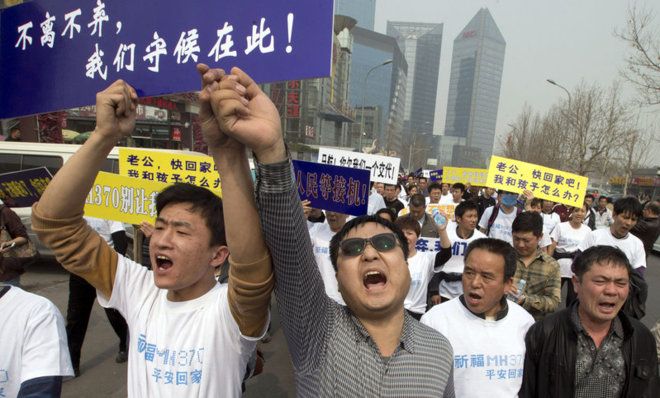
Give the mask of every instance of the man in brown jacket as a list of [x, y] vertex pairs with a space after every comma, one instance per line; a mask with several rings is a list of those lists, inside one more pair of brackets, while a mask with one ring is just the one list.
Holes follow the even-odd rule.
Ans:
[[[82, 218], [85, 200], [104, 161], [115, 143], [132, 133], [135, 125], [137, 98], [135, 90], [124, 81], [117, 81], [97, 95], [96, 114], [97, 126], [90, 138], [54, 177], [38, 203], [33, 206], [33, 228], [45, 244], [51, 247], [64, 267], [85, 279], [97, 289], [102, 306], [117, 308], [126, 318], [130, 331], [128, 396], [241, 396], [241, 384], [250, 355], [265, 332], [269, 319], [268, 307], [273, 284], [270, 258], [262, 237], [255, 206], [244, 206], [245, 201], [253, 201], [247, 156], [244, 147], [222, 136], [203, 91], [200, 99], [203, 133], [223, 180], [224, 209], [222, 201], [208, 190], [184, 184], [176, 184], [165, 189], [156, 200], [157, 216], [150, 242], [151, 271], [116, 253]], [[219, 285], [213, 271], [229, 257], [231, 268], [228, 285]]]

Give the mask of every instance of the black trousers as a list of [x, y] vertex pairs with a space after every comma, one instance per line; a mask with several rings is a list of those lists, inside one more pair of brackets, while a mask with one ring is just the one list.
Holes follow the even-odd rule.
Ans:
[[566, 303], [566, 307], [568, 307], [577, 299], [577, 295], [574, 289], [572, 281], [572, 278], [561, 278], [561, 284], [562, 288], [565, 283], [567, 284], [567, 293], [565, 303]]
[[[74, 274], [70, 274], [69, 283], [69, 294], [66, 319], [66, 330], [69, 350], [73, 367], [78, 369], [80, 364], [81, 351], [93, 305], [96, 298], [96, 292], [95, 288], [82, 278]], [[112, 327], [120, 340], [119, 347], [119, 351], [127, 351], [128, 327], [126, 322], [122, 316], [117, 310], [105, 308], [105, 312]]]

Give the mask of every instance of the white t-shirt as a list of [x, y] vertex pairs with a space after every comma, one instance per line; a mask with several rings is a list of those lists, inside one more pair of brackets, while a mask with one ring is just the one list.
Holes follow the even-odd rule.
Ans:
[[367, 215], [374, 215], [379, 210], [386, 207], [383, 197], [375, 191], [372, 191], [368, 199], [368, 206]]
[[[454, 222], [449, 222], [447, 228], [448, 237], [452, 244], [452, 256], [442, 268], [442, 271], [448, 273], [463, 273], [464, 267], [464, 256], [468, 245], [474, 240], [487, 237], [483, 233], [475, 229], [471, 237], [464, 239], [460, 238], [457, 233], [458, 225]], [[460, 296], [463, 292], [461, 281], [449, 282], [442, 280], [439, 286], [439, 294], [443, 297], [451, 299]]]
[[435, 259], [437, 252], [433, 251], [423, 252], [417, 251], [415, 255], [408, 258], [408, 265], [411, 278], [411, 282], [409, 290], [404, 302], [404, 308], [412, 312], [419, 314], [423, 314], [426, 310], [426, 302], [429, 282], [434, 272]]
[[23, 382], [45, 376], [73, 376], [73, 371], [68, 350], [66, 332], [62, 316], [59, 311], [48, 299], [25, 291], [16, 287], [11, 287], [0, 300], [0, 396], [16, 397]]
[[[551, 237], [557, 244], [555, 251], [559, 253], [568, 253], [576, 251], [580, 244], [591, 230], [588, 226], [581, 224], [579, 229], [574, 229], [569, 222], [564, 222], [557, 225], [552, 232]], [[560, 266], [561, 278], [571, 278], [573, 274], [571, 267], [573, 259], [568, 258], [565, 258], [557, 260]]]
[[543, 231], [544, 235], [550, 236], [555, 227], [561, 223], [561, 220], [559, 214], [553, 212], [548, 214], [541, 212], [541, 215], [543, 219]]
[[[517, 215], [517, 211], [514, 207], [510, 214], [506, 214], [501, 207], [494, 222], [487, 237], [501, 239], [511, 244], [513, 243], [512, 236], [512, 224]], [[493, 213], [494, 206], [486, 208], [479, 222], [479, 227], [486, 229], [488, 228], [488, 221]]]
[[474, 315], [461, 303], [459, 297], [435, 306], [421, 318], [421, 322], [433, 328], [445, 336], [452, 344], [454, 356], [454, 383], [456, 397], [517, 397], [522, 381], [525, 350], [524, 336], [535, 321], [530, 314], [517, 304], [508, 301], [508, 314], [500, 320], [486, 320]]
[[108, 220], [85, 216], [84, 218], [88, 225], [94, 230], [107, 242], [109, 246], [114, 248], [114, 243], [112, 237], [113, 232], [126, 231], [121, 222]]
[[327, 223], [316, 223], [309, 229], [310, 237], [316, 262], [320, 272], [325, 288], [326, 294], [335, 301], [342, 305], [346, 305], [338, 289], [338, 283], [336, 277], [336, 273], [331, 262], [329, 250], [330, 241], [336, 233], [331, 231], [330, 227]]
[[579, 246], [579, 251], [584, 251], [592, 246], [601, 245], [613, 246], [618, 248], [624, 252], [634, 270], [640, 267], [646, 267], [646, 260], [645, 253], [642, 241], [638, 238], [630, 233], [628, 233], [623, 239], [618, 239], [613, 236], [609, 228], [597, 229], [589, 232]]
[[208, 292], [199, 298], [183, 302], [172, 302], [167, 299], [167, 290], [156, 288], [151, 271], [120, 255], [118, 262], [112, 295], [109, 300], [97, 291], [99, 303], [103, 306], [117, 308], [126, 320], [130, 331], [130, 344], [128, 364], [128, 397], [240, 397], [241, 385], [251, 353], [255, 350], [257, 342], [261, 337], [243, 336], [230, 311], [227, 293], [228, 285], [217, 284]]
[[606, 208], [604, 212], [601, 214], [598, 209], [594, 209], [595, 219], [595, 229], [604, 229], [609, 228], [610, 225], [613, 224], [613, 216], [612, 211]]
[[453, 203], [453, 198], [451, 193], [449, 193], [445, 195], [441, 194], [439, 202], [441, 204]]

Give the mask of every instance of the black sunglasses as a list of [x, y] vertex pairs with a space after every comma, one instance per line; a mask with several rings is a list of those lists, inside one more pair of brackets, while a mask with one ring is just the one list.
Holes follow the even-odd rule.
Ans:
[[350, 257], [361, 255], [365, 248], [368, 242], [373, 248], [380, 252], [386, 252], [394, 249], [397, 245], [397, 239], [394, 233], [383, 233], [381, 234], [375, 235], [370, 238], [352, 238], [343, 240], [340, 244], [341, 251], [343, 255]]

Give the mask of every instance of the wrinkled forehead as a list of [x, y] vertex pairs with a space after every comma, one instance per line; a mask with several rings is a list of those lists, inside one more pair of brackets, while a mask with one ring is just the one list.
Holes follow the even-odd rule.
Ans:
[[593, 277], [603, 277], [609, 279], [629, 279], [629, 272], [628, 267], [624, 264], [620, 262], [616, 261], [607, 261], [594, 262], [586, 273], [584, 274]]

